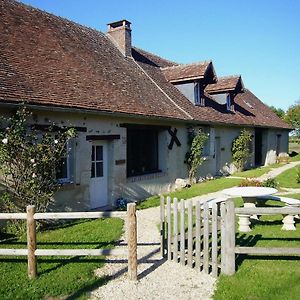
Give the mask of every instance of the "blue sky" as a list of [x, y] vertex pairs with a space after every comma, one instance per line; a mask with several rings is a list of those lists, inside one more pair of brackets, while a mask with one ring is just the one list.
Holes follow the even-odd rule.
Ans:
[[132, 22], [132, 33], [134, 45], [176, 62], [188, 63], [212, 59], [218, 76], [241, 74], [245, 85], [263, 101], [267, 104], [286, 109], [300, 99], [300, 1], [296, 0], [241, 0], [237, 1], [229, 0], [175, 0], [171, 1], [155, 0], [148, 1], [136, 0], [110, 0], [22, 0], [22, 2], [96, 29], [106, 33], [106, 23], [122, 19], [126, 19]]

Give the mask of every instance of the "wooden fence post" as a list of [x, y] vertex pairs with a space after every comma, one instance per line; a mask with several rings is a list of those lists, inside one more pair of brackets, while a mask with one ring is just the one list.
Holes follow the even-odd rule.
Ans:
[[160, 251], [161, 257], [165, 257], [165, 226], [165, 200], [164, 196], [161, 196], [160, 199], [160, 233], [161, 237], [160, 246]]
[[171, 197], [168, 196], [167, 199], [167, 259], [170, 260], [172, 259], [172, 232], [171, 215]]
[[225, 205], [226, 209], [225, 218], [225, 254], [225, 258], [224, 271], [223, 273], [227, 275], [233, 275], [235, 272], [235, 213], [234, 202], [231, 200], [227, 200]]
[[130, 280], [132, 280], [136, 281], [137, 279], [137, 230], [136, 209], [136, 204], [134, 203], [130, 203], [128, 204], [127, 205], [127, 227], [128, 233], [127, 231], [128, 243], [128, 276]]
[[28, 257], [28, 276], [31, 280], [32, 279], [37, 277], [37, 263], [35, 254], [36, 246], [36, 223], [34, 219], [35, 210], [35, 206], [33, 205], [29, 205], [31, 206], [27, 206], [26, 210], [27, 214], [27, 243]]

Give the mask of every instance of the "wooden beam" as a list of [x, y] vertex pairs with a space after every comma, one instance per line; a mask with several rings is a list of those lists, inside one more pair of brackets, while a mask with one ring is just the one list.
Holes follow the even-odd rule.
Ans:
[[293, 247], [295, 248], [287, 247], [269, 247], [271, 248], [265, 247], [235, 247], [235, 253], [238, 254], [246, 254], [265, 255], [272, 255], [283, 256], [296, 255], [300, 255], [300, 247]]
[[161, 125], [155, 125], [139, 124], [127, 123], [123, 123], [118, 126], [130, 129], [150, 130], [167, 130], [171, 128], [171, 126]]
[[113, 135], [87, 135], [86, 138], [87, 141], [91, 141], [104, 140], [111, 140], [120, 139], [120, 135], [115, 134]]
[[35, 213], [34, 218], [35, 220], [44, 219], [90, 219], [99, 218], [110, 217], [125, 218], [126, 214], [126, 212], [114, 212], [107, 211], [103, 212], [78, 212], [48, 213]]
[[87, 128], [86, 127], [74, 126], [75, 127], [69, 126], [60, 126], [56, 125], [42, 124], [32, 124], [31, 127], [32, 129], [44, 131], [58, 132], [59, 131], [66, 131], [69, 129], [73, 128], [78, 132], [87, 132]]

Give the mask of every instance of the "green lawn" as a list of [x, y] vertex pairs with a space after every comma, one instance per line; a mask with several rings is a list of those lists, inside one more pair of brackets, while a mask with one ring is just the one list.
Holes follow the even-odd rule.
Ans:
[[[27, 262], [26, 257], [19, 257], [11, 256], [9, 257], [0, 257], [0, 299], [64, 299], [86, 299], [89, 291], [105, 283], [106, 278], [97, 278], [93, 273], [95, 269], [103, 266], [104, 262], [102, 257], [38, 257], [38, 268], [39, 278], [32, 280], [27, 279]], [[38, 248], [109, 248], [113, 246], [115, 240], [119, 238], [122, 232], [123, 221], [121, 219], [109, 218], [90, 221], [38, 233], [37, 238]], [[26, 237], [18, 239], [12, 239], [0, 242], [0, 248], [26, 248]], [[4, 238], [3, 233], [0, 239]]]
[[275, 168], [282, 166], [283, 165], [277, 164], [272, 164], [274, 165], [260, 167], [253, 169], [241, 172], [235, 173], [234, 172], [233, 176], [249, 178], [254, 178], [259, 177], [270, 171]]
[[[258, 300], [266, 300], [299, 299], [300, 291], [300, 262], [299, 257], [249, 256], [245, 255], [238, 257], [237, 271], [235, 275], [231, 276], [220, 276], [217, 285], [217, 289], [214, 296], [215, 300], [231, 299]], [[300, 247], [300, 235], [299, 237], [300, 224], [298, 220], [297, 231], [281, 231], [282, 221], [282, 216], [266, 216], [261, 218], [250, 233], [245, 234], [237, 233], [237, 245], [249, 246], [272, 247]], [[274, 202], [268, 201], [267, 204], [278, 205], [278, 202]]]
[[300, 168], [300, 166], [297, 166], [284, 172], [279, 175], [275, 178], [278, 183], [280, 187], [295, 188], [300, 188], [300, 183], [297, 183], [296, 179], [297, 177], [297, 173]]
[[[214, 192], [235, 186], [237, 186], [241, 181], [241, 179], [229, 178], [222, 178], [218, 179], [212, 180], [192, 185], [190, 188], [186, 188], [170, 193], [164, 196], [171, 196], [172, 198], [176, 197], [179, 199], [188, 199], [196, 196], [200, 196], [206, 194]], [[155, 207], [160, 205], [160, 196], [154, 196], [144, 200], [138, 204], [137, 209], [143, 209], [151, 207]]]
[[300, 153], [295, 156], [290, 158], [290, 161], [300, 161]]

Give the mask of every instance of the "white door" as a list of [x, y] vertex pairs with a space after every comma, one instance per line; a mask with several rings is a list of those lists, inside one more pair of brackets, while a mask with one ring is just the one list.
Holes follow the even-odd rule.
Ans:
[[108, 204], [108, 198], [107, 175], [107, 146], [105, 142], [95, 142], [92, 144], [91, 159], [91, 168], [90, 191], [90, 204], [91, 208], [95, 208], [102, 207]]

